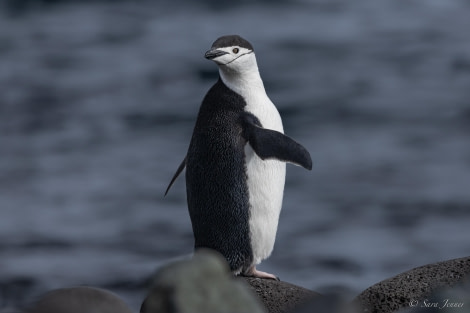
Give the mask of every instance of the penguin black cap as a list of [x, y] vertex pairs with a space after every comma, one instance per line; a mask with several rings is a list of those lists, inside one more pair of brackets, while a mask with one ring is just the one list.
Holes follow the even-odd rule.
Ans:
[[254, 51], [253, 46], [246, 40], [238, 35], [226, 35], [228, 36], [223, 36], [217, 39], [212, 45], [211, 49], [223, 48], [226, 47], [237, 46], [249, 49], [253, 51]]

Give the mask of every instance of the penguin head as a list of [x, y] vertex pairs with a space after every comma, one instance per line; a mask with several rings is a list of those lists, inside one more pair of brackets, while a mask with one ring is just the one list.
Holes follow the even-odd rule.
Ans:
[[257, 69], [255, 56], [253, 46], [248, 41], [237, 35], [229, 35], [227, 36], [223, 36], [217, 39], [213, 44], [210, 50], [205, 53], [205, 58], [212, 60], [217, 64], [222, 71], [237, 72], [243, 72], [251, 70], [254, 68]]

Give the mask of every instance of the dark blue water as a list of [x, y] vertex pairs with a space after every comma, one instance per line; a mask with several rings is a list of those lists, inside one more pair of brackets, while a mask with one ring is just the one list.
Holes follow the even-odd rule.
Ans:
[[50, 5], [0, 13], [0, 306], [15, 306], [48, 289], [85, 284], [110, 288], [130, 303], [136, 311], [145, 295], [146, 280], [159, 265], [192, 252], [192, 232], [185, 201], [184, 179], [179, 179], [165, 199], [163, 195], [166, 186], [184, 156], [202, 97], [217, 77], [216, 66], [202, 56], [219, 35], [238, 33], [253, 43], [267, 91], [283, 116], [286, 133], [306, 146], [315, 162], [313, 172], [289, 165], [282, 213], [274, 254], [258, 267], [288, 281], [320, 292], [343, 291], [352, 295], [383, 279], [421, 264], [470, 255], [470, 42], [468, 38], [470, 6], [469, 1], [353, 1], [339, 0], [235, 5], [226, 8], [211, 4], [178, 6], [127, 2]]

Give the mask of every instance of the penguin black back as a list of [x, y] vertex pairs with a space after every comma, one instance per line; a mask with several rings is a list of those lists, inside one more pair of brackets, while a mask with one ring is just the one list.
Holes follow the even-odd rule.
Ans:
[[243, 267], [248, 266], [252, 261], [249, 226], [249, 204], [244, 148], [246, 142], [241, 135], [242, 128], [239, 122], [239, 117], [246, 105], [243, 98], [225, 86], [220, 79], [206, 95], [200, 108], [187, 156], [186, 163], [187, 199], [195, 240], [195, 248], [204, 247], [217, 250], [227, 259], [232, 271], [236, 271]]

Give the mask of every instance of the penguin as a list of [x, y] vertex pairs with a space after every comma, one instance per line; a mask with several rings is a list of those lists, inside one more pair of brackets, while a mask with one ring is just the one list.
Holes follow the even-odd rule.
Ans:
[[274, 246], [283, 197], [287, 162], [312, 170], [312, 162], [309, 152], [301, 145], [284, 134], [283, 125], [279, 112], [267, 95], [258, 68], [253, 46], [238, 34], [219, 37], [212, 45], [211, 49], [205, 53], [205, 58], [216, 63], [219, 70], [219, 78], [206, 94], [201, 104], [187, 153], [168, 186], [165, 196], [181, 172], [186, 166], [186, 185], [187, 201], [195, 242], [194, 249], [209, 248], [217, 251], [225, 257], [234, 275], [273, 279], [278, 279], [275, 275], [257, 270], [256, 266], [263, 260], [269, 257]]

